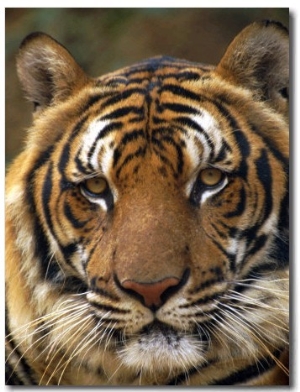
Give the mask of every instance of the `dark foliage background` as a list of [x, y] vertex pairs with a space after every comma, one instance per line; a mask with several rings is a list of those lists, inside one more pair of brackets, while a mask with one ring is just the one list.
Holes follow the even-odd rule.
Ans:
[[216, 64], [235, 35], [244, 27], [251, 22], [264, 19], [270, 19], [279, 21], [288, 27], [289, 23], [289, 8], [150, 8], [34, 8], [6, 8], [6, 108], [5, 113], [6, 119], [6, 162], [10, 162], [13, 157], [21, 150], [26, 133], [26, 129], [31, 123], [31, 105], [25, 101], [17, 77], [15, 69], [15, 57], [19, 46], [23, 38], [28, 34], [34, 31], [43, 31], [51, 35], [68, 48], [79, 63], [91, 76], [97, 76], [152, 56], [164, 54], [187, 59], [192, 61]]

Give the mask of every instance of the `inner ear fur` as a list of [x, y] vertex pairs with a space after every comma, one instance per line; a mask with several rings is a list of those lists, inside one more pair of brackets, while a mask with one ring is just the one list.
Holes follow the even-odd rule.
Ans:
[[216, 69], [217, 72], [225, 78], [233, 83], [246, 88], [252, 91], [254, 99], [266, 101], [277, 111], [287, 115], [288, 111], [289, 81], [289, 39], [288, 30], [278, 22], [265, 21], [258, 23], [254, 23], [245, 28], [231, 43]]
[[84, 84], [88, 78], [84, 72], [71, 55], [63, 46], [47, 34], [37, 32], [31, 34], [25, 38], [20, 47], [17, 57], [17, 72], [23, 88], [28, 99], [37, 106], [42, 108], [58, 101], [62, 101], [65, 99], [78, 88]]

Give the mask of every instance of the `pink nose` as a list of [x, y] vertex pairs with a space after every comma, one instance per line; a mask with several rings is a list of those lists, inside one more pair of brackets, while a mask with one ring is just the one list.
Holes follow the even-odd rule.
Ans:
[[162, 280], [158, 282], [152, 283], [142, 283], [136, 282], [132, 280], [125, 280], [121, 285], [124, 289], [129, 290], [137, 294], [142, 297], [145, 305], [150, 308], [154, 306], [155, 307], [161, 306], [162, 302], [161, 295], [168, 289], [174, 286], [177, 286], [181, 281], [177, 278], [173, 277], [169, 277]]

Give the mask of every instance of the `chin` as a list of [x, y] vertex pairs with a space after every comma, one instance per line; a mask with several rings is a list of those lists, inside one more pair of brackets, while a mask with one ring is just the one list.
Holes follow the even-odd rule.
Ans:
[[127, 338], [124, 343], [124, 347], [120, 350], [119, 354], [122, 361], [126, 366], [133, 370], [140, 369], [140, 373], [145, 377], [148, 374], [150, 378], [155, 375], [158, 379], [162, 377], [169, 377], [177, 373], [193, 367], [197, 367], [205, 363], [205, 354], [207, 343], [196, 334], [188, 334], [178, 331], [164, 323], [159, 322], [155, 322], [142, 330], [138, 336], [133, 335]]

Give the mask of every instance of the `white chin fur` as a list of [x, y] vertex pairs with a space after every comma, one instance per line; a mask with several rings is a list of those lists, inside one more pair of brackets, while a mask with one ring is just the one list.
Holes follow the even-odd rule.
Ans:
[[132, 338], [127, 341], [124, 348], [121, 350], [120, 355], [122, 362], [128, 367], [135, 371], [139, 371], [158, 375], [164, 374], [171, 375], [175, 371], [184, 371], [193, 367], [198, 366], [205, 362], [204, 354], [205, 348], [205, 344], [194, 337], [181, 334], [170, 331], [164, 333], [159, 330], [154, 330], [149, 333], [144, 333], [137, 337]]

